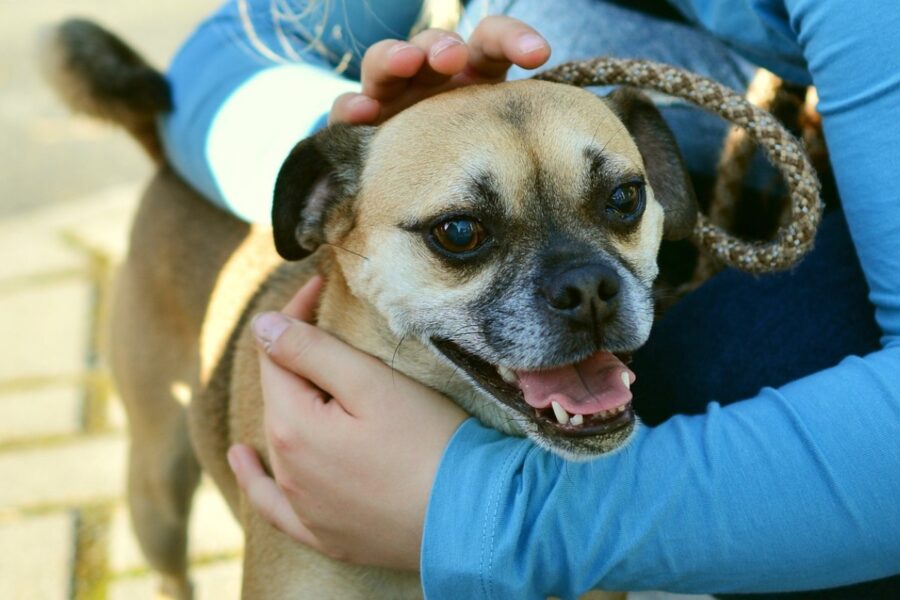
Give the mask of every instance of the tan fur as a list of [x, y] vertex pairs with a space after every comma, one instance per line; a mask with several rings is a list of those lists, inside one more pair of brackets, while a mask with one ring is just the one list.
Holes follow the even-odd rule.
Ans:
[[[182, 598], [191, 596], [183, 550], [190, 497], [199, 475], [198, 463], [213, 477], [246, 532], [243, 597], [252, 599], [313, 598], [420, 598], [419, 578], [413, 574], [350, 566], [324, 557], [295, 543], [266, 523], [239, 492], [224, 456], [230, 443], [250, 442], [266, 458], [256, 345], [247, 325], [250, 314], [279, 309], [317, 269], [327, 275], [318, 324], [345, 340], [472, 408], [472, 388], [417, 340], [408, 340], [400, 348], [372, 289], [379, 269], [389, 268], [399, 253], [416, 254], [407, 237], [395, 233], [398, 220], [427, 215], [441, 206], [454, 183], [442, 179], [444, 163], [481, 161], [476, 148], [490, 148], [494, 171], [508, 190], [523, 187], [523, 176], [538, 161], [560, 174], [574, 171], [567, 148], [600, 136], [634, 169], [644, 169], [636, 146], [607, 107], [588, 93], [560, 86], [528, 83], [496, 88], [505, 97], [517, 97], [539, 111], [543, 104], [565, 105], [565, 111], [545, 110], [530, 122], [537, 124], [522, 143], [492, 111], [472, 109], [494, 105], [483, 89], [473, 88], [424, 102], [384, 125], [373, 140], [352, 228], [338, 241], [347, 251], [326, 245], [310, 260], [282, 264], [271, 247], [271, 232], [242, 224], [211, 206], [165, 169], [148, 188], [134, 226], [129, 256], [122, 271], [113, 319], [114, 372], [127, 408], [132, 435], [130, 489], [133, 517], [145, 554]], [[662, 209], [650, 196], [646, 222], [620, 250], [652, 272], [662, 224]], [[413, 286], [451, 294], [433, 261], [423, 255], [419, 261], [407, 261], [402, 276]], [[170, 393], [177, 381], [190, 385], [192, 400], [187, 410]], [[478, 274], [459, 287], [458, 294], [487, 284], [491, 272]], [[435, 133], [432, 120], [459, 121], [460, 131]], [[482, 408], [481, 418], [503, 429], [507, 419]], [[470, 138], [473, 129], [484, 134], [475, 147]]]

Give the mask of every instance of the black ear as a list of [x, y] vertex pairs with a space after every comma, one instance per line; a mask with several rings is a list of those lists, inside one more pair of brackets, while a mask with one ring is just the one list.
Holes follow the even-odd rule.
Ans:
[[298, 260], [307, 256], [325, 241], [325, 225], [330, 214], [345, 202], [351, 201], [359, 193], [359, 182], [365, 159], [367, 144], [375, 127], [335, 124], [298, 143], [282, 165], [275, 183], [272, 218], [275, 245], [279, 255], [288, 260]]
[[694, 190], [673, 134], [654, 105], [647, 96], [633, 88], [624, 87], [616, 90], [606, 97], [607, 102], [629, 131], [636, 143], [643, 159], [650, 185], [657, 200], [663, 206], [665, 214], [664, 235], [665, 239], [679, 239], [687, 237], [692, 231], [697, 219], [698, 207]]

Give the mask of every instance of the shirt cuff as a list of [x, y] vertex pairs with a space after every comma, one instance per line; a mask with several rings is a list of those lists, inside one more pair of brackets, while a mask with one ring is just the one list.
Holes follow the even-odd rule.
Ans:
[[485, 426], [471, 417], [463, 423], [452, 437], [444, 453], [433, 486], [425, 520], [420, 568], [424, 592], [427, 599], [488, 598], [493, 596], [491, 572], [493, 540], [498, 513], [503, 511], [503, 495], [509, 484], [512, 470], [516, 468], [533, 445], [521, 438], [512, 438]]
[[275, 181], [285, 159], [296, 144], [321, 126], [335, 99], [344, 92], [359, 92], [360, 84], [343, 78], [317, 65], [297, 63], [277, 66], [260, 71], [241, 84], [225, 101], [213, 119], [206, 141], [205, 152], [208, 165], [226, 208], [244, 221], [269, 225], [271, 221], [271, 207]]

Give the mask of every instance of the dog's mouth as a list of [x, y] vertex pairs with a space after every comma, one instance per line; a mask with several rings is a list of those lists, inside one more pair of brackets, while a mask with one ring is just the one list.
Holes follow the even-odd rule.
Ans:
[[630, 389], [636, 375], [625, 365], [625, 358], [606, 351], [600, 351], [576, 363], [539, 370], [516, 370], [494, 365], [448, 340], [431, 339], [436, 348], [494, 398], [533, 421], [547, 436], [576, 438], [602, 435], [615, 432], [634, 423], [635, 417], [631, 404], [632, 395]]

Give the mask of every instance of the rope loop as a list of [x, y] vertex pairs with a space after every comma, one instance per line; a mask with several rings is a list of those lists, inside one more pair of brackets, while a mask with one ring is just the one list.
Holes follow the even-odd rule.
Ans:
[[565, 63], [536, 75], [535, 79], [584, 87], [600, 85], [627, 85], [656, 91], [687, 100], [746, 130], [782, 175], [790, 195], [790, 217], [778, 230], [772, 240], [764, 242], [748, 242], [731, 235], [713, 223], [705, 214], [700, 214], [693, 233], [693, 240], [721, 263], [754, 274], [785, 270], [796, 264], [812, 247], [823, 209], [818, 178], [800, 142], [769, 113], [756, 107], [734, 91], [715, 81], [670, 65], [643, 60], [598, 57], [590, 60]]

